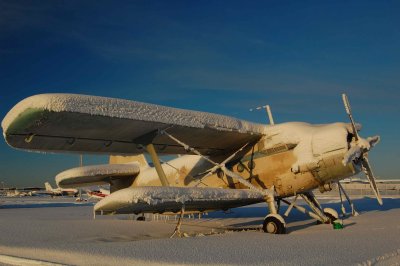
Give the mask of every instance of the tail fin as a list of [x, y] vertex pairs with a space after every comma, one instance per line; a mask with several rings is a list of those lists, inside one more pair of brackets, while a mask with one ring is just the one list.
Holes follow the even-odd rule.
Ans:
[[112, 164], [121, 164], [126, 163], [135, 162], [135, 161], [139, 163], [141, 167], [147, 167], [148, 165], [147, 161], [144, 155], [142, 154], [138, 155], [132, 156], [125, 156], [111, 155], [109, 159], [109, 163]]
[[46, 191], [53, 191], [53, 189], [49, 182], [45, 182], [45, 187]]

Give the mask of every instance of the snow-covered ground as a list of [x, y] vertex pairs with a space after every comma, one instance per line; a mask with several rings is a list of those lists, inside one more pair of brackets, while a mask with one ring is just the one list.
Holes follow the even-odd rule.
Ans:
[[[263, 219], [267, 212], [265, 204], [260, 204], [234, 209], [230, 213], [218, 212], [210, 213], [200, 218], [185, 218], [181, 229], [190, 237], [169, 239], [177, 223], [172, 216], [168, 221], [162, 217], [148, 216], [153, 220], [144, 222], [134, 220], [131, 215], [107, 216], [98, 216], [93, 220], [93, 203], [75, 203], [73, 198], [26, 197], [28, 198], [0, 198], [0, 265], [19, 265], [29, 263], [19, 258], [73, 265], [125, 265], [129, 264], [166, 265], [203, 265], [207, 264], [230, 265], [240, 264], [253, 265], [341, 265], [357, 264], [400, 265], [400, 199], [384, 199], [384, 206], [380, 207], [374, 199], [365, 198], [355, 200], [355, 204], [361, 215], [344, 219], [344, 230], [334, 230], [331, 225], [320, 225], [294, 209], [287, 221], [288, 235], [272, 235], [263, 233], [260, 229]], [[336, 200], [322, 200], [325, 206], [332, 207], [339, 211], [340, 207]]]

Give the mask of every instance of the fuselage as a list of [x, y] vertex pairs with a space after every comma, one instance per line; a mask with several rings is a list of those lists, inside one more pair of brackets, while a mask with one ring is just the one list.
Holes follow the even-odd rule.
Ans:
[[[337, 123], [321, 125], [311, 125], [306, 123], [291, 122], [266, 127], [264, 136], [244, 155], [230, 162], [226, 166], [246, 179], [256, 186], [264, 189], [273, 187], [279, 197], [287, 197], [320, 187], [321, 190], [329, 190], [330, 184], [338, 180], [349, 177], [359, 171], [352, 163], [346, 165], [342, 164], [343, 157], [349, 149], [351, 141], [351, 136], [349, 132], [349, 125], [344, 123]], [[197, 186], [231, 188], [247, 188], [231, 178], [218, 171], [212, 175], [202, 178], [213, 165], [201, 156], [193, 155], [183, 155], [162, 165], [170, 186]], [[156, 170], [152, 167], [144, 167], [131, 186], [161, 186]]]

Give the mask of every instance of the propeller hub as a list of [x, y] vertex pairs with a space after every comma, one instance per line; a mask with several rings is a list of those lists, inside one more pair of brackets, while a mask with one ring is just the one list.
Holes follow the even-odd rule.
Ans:
[[371, 145], [369, 141], [368, 140], [361, 137], [359, 137], [358, 141], [355, 142], [355, 145], [359, 146], [363, 151], [364, 152], [366, 152], [370, 150], [371, 149]]

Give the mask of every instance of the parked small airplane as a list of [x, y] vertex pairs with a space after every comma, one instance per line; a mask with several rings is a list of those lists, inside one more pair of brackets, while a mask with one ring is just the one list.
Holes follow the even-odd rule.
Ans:
[[10, 190], [6, 191], [5, 196], [8, 197], [20, 197], [31, 196], [33, 195], [31, 191], [23, 191], [16, 189], [12, 190]]
[[105, 198], [105, 197], [110, 195], [110, 191], [106, 189], [100, 188], [98, 189], [100, 190], [86, 190], [86, 194], [88, 195], [89, 199], [92, 198], [97, 199], [101, 199]]
[[77, 196], [79, 192], [77, 189], [70, 189], [72, 188], [67, 189], [58, 187], [57, 188], [53, 188], [50, 184], [49, 182], [45, 182], [45, 192], [42, 192], [42, 194], [45, 193], [54, 196]]
[[[264, 232], [284, 234], [286, 226], [284, 218], [293, 207], [308, 214], [321, 222], [332, 222], [339, 216], [335, 210], [322, 208], [312, 193], [313, 189], [318, 188], [322, 191], [329, 191], [334, 183], [338, 183], [340, 191], [345, 192], [338, 181], [363, 171], [366, 175], [378, 201], [383, 204], [367, 156], [369, 151], [380, 141], [378, 136], [365, 139], [359, 136], [360, 125], [354, 122], [347, 96], [343, 95], [345, 109], [351, 123], [335, 123], [318, 125], [296, 122], [274, 124], [270, 113], [270, 125], [264, 125], [215, 114], [173, 108], [119, 99], [71, 94], [42, 94], [25, 99], [12, 108], [2, 122], [3, 134], [7, 143], [13, 147], [30, 151], [111, 154], [116, 155], [140, 155], [133, 158], [111, 155], [110, 164], [72, 168], [56, 176], [57, 185], [64, 188], [105, 184], [110, 184], [111, 194], [97, 203], [94, 208], [96, 213], [153, 213], [180, 212], [181, 216], [188, 211], [222, 210], [266, 201], [269, 212], [263, 223]], [[183, 156], [161, 164], [158, 154], [174, 154]], [[295, 202], [300, 195], [310, 207], [312, 211], [307, 211]], [[154, 167], [147, 165], [140, 154], [147, 151], [150, 156]], [[284, 216], [278, 213], [281, 201], [290, 205]], [[294, 200], [290, 203], [287, 198], [293, 196]]]
[[40, 193], [43, 189], [44, 188], [36, 187], [27, 187], [17, 188], [13, 187], [15, 188], [1, 188], [0, 191], [0, 195], [4, 195], [8, 197], [18, 197], [31, 196], [35, 196], [40, 195]]

